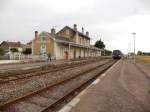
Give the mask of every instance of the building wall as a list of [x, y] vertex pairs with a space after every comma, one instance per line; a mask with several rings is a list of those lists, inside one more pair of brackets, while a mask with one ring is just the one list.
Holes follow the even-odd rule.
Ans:
[[33, 55], [40, 55], [40, 53], [42, 45], [45, 46], [46, 46], [46, 53], [45, 51], [46, 54], [51, 53], [52, 55], [56, 54], [54, 52], [54, 40], [49, 37], [45, 35], [40, 35], [42, 36], [39, 35], [38, 37], [33, 40], [33, 45], [31, 45], [33, 50]]
[[[81, 48], [73, 46], [70, 46], [70, 53], [69, 50], [69, 45], [65, 45], [60, 43], [56, 43], [56, 51], [55, 49], [56, 55], [56, 59], [73, 59], [81, 57], [81, 58], [88, 57], [94, 57], [101, 56], [101, 51], [95, 50], [90, 49], [90, 50], [86, 48]], [[66, 53], [65, 52], [69, 53], [68, 54], [67, 58], [66, 56]]]
[[69, 29], [67, 28], [63, 29], [62, 31], [58, 32], [58, 35], [64, 37], [68, 38], [73, 41], [75, 42], [76, 38], [75, 40], [75, 33]]
[[39, 37], [34, 39], [32, 45], [33, 43], [32, 47], [33, 51], [33, 55], [39, 55], [40, 53], [40, 41], [39, 43], [40, 39]]
[[68, 38], [73, 41], [79, 44], [89, 46], [90, 44], [90, 39], [85, 38], [85, 37], [78, 34], [79, 33], [74, 33], [73, 31], [66, 27], [67, 28], [65, 28], [59, 32], [58, 33], [59, 36], [62, 36]]
[[80, 43], [78, 44], [89, 46], [90, 44], [90, 39], [88, 39], [83, 36], [78, 35], [78, 42], [76, 43]]
[[80, 48], [75, 48], [75, 52], [76, 52], [75, 58], [79, 58], [80, 54]]
[[[56, 59], [65, 59], [65, 58], [68, 58], [66, 57], [67, 54], [66, 53], [68, 53], [68, 56], [69, 56], [69, 46], [68, 45], [63, 45], [63, 44], [55, 43], [55, 51], [56, 53], [55, 53], [56, 54]], [[69, 58], [69, 57], [68, 57]]]

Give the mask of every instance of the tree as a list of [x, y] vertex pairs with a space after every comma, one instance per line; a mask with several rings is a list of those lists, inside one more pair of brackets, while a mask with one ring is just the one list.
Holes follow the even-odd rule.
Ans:
[[142, 56], [143, 55], [146, 56], [150, 56], [150, 52], [143, 52]]
[[137, 55], [143, 55], [143, 52], [142, 51], [138, 51]]
[[102, 56], [111, 56], [112, 52], [112, 51], [105, 49], [102, 51]]
[[139, 55], [142, 56], [140, 55], [145, 56], [150, 56], [150, 52], [145, 52], [139, 51], [138, 50], [137, 55]]
[[0, 54], [2, 57], [5, 53], [4, 49], [2, 48], [0, 48]]
[[113, 51], [107, 50], [105, 50], [105, 55], [107, 56], [111, 56], [112, 52]]
[[32, 53], [32, 49], [30, 48], [26, 48], [25, 51], [24, 49], [22, 53], [26, 55], [30, 55]]
[[14, 53], [14, 52], [18, 52], [18, 49], [16, 48], [11, 48], [10, 51]]
[[98, 48], [103, 49], [105, 48], [105, 44], [104, 43], [101, 39], [96, 41], [94, 46]]

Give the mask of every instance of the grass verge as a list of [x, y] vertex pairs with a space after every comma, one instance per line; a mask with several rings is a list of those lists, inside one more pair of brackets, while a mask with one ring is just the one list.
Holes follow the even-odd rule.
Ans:
[[150, 56], [136, 56], [136, 60], [139, 61], [146, 63], [150, 63]]

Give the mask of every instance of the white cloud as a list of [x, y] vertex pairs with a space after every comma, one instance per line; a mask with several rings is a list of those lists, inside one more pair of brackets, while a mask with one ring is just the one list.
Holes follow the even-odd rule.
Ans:
[[[149, 49], [146, 44], [148, 44], [150, 34], [148, 30], [150, 25], [149, 21], [150, 19], [149, 14], [149, 6], [150, 4], [148, 0], [10, 0], [2, 0], [0, 3], [0, 41], [7, 40], [14, 40], [18, 41], [19, 40], [23, 42], [28, 42], [33, 38], [34, 34], [34, 30], [42, 31], [43, 30], [50, 31], [51, 26], [57, 26], [57, 30], [61, 28], [65, 25], [70, 25], [71, 27], [74, 23], [78, 23], [79, 27], [85, 26], [85, 30], [89, 31], [92, 38], [92, 43], [94, 43], [97, 39], [102, 38], [107, 45], [107, 49], [115, 49], [119, 48], [125, 52], [128, 46], [128, 43], [132, 42], [131, 32], [137, 32], [137, 49], [142, 50], [148, 51]], [[140, 45], [141, 40], [144, 43], [142, 48]]]
[[150, 35], [149, 31], [150, 27], [150, 15], [135, 15], [122, 19], [121, 21], [110, 24], [103, 24], [103, 25], [98, 27], [97, 29], [101, 30], [101, 32], [104, 38], [104, 41], [106, 41], [108, 49], [115, 49], [120, 48], [122, 51], [127, 52], [128, 46], [129, 48], [128, 44], [131, 43], [132, 47], [131, 51], [133, 51], [133, 39], [132, 32], [136, 32], [136, 51], [141, 50], [146, 51], [150, 51], [150, 47], [148, 46], [150, 41]]

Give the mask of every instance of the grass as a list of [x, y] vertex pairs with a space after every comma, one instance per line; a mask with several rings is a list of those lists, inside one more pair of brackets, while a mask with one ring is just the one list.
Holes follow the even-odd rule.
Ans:
[[146, 63], [150, 63], [150, 56], [136, 56], [136, 60], [139, 61]]

